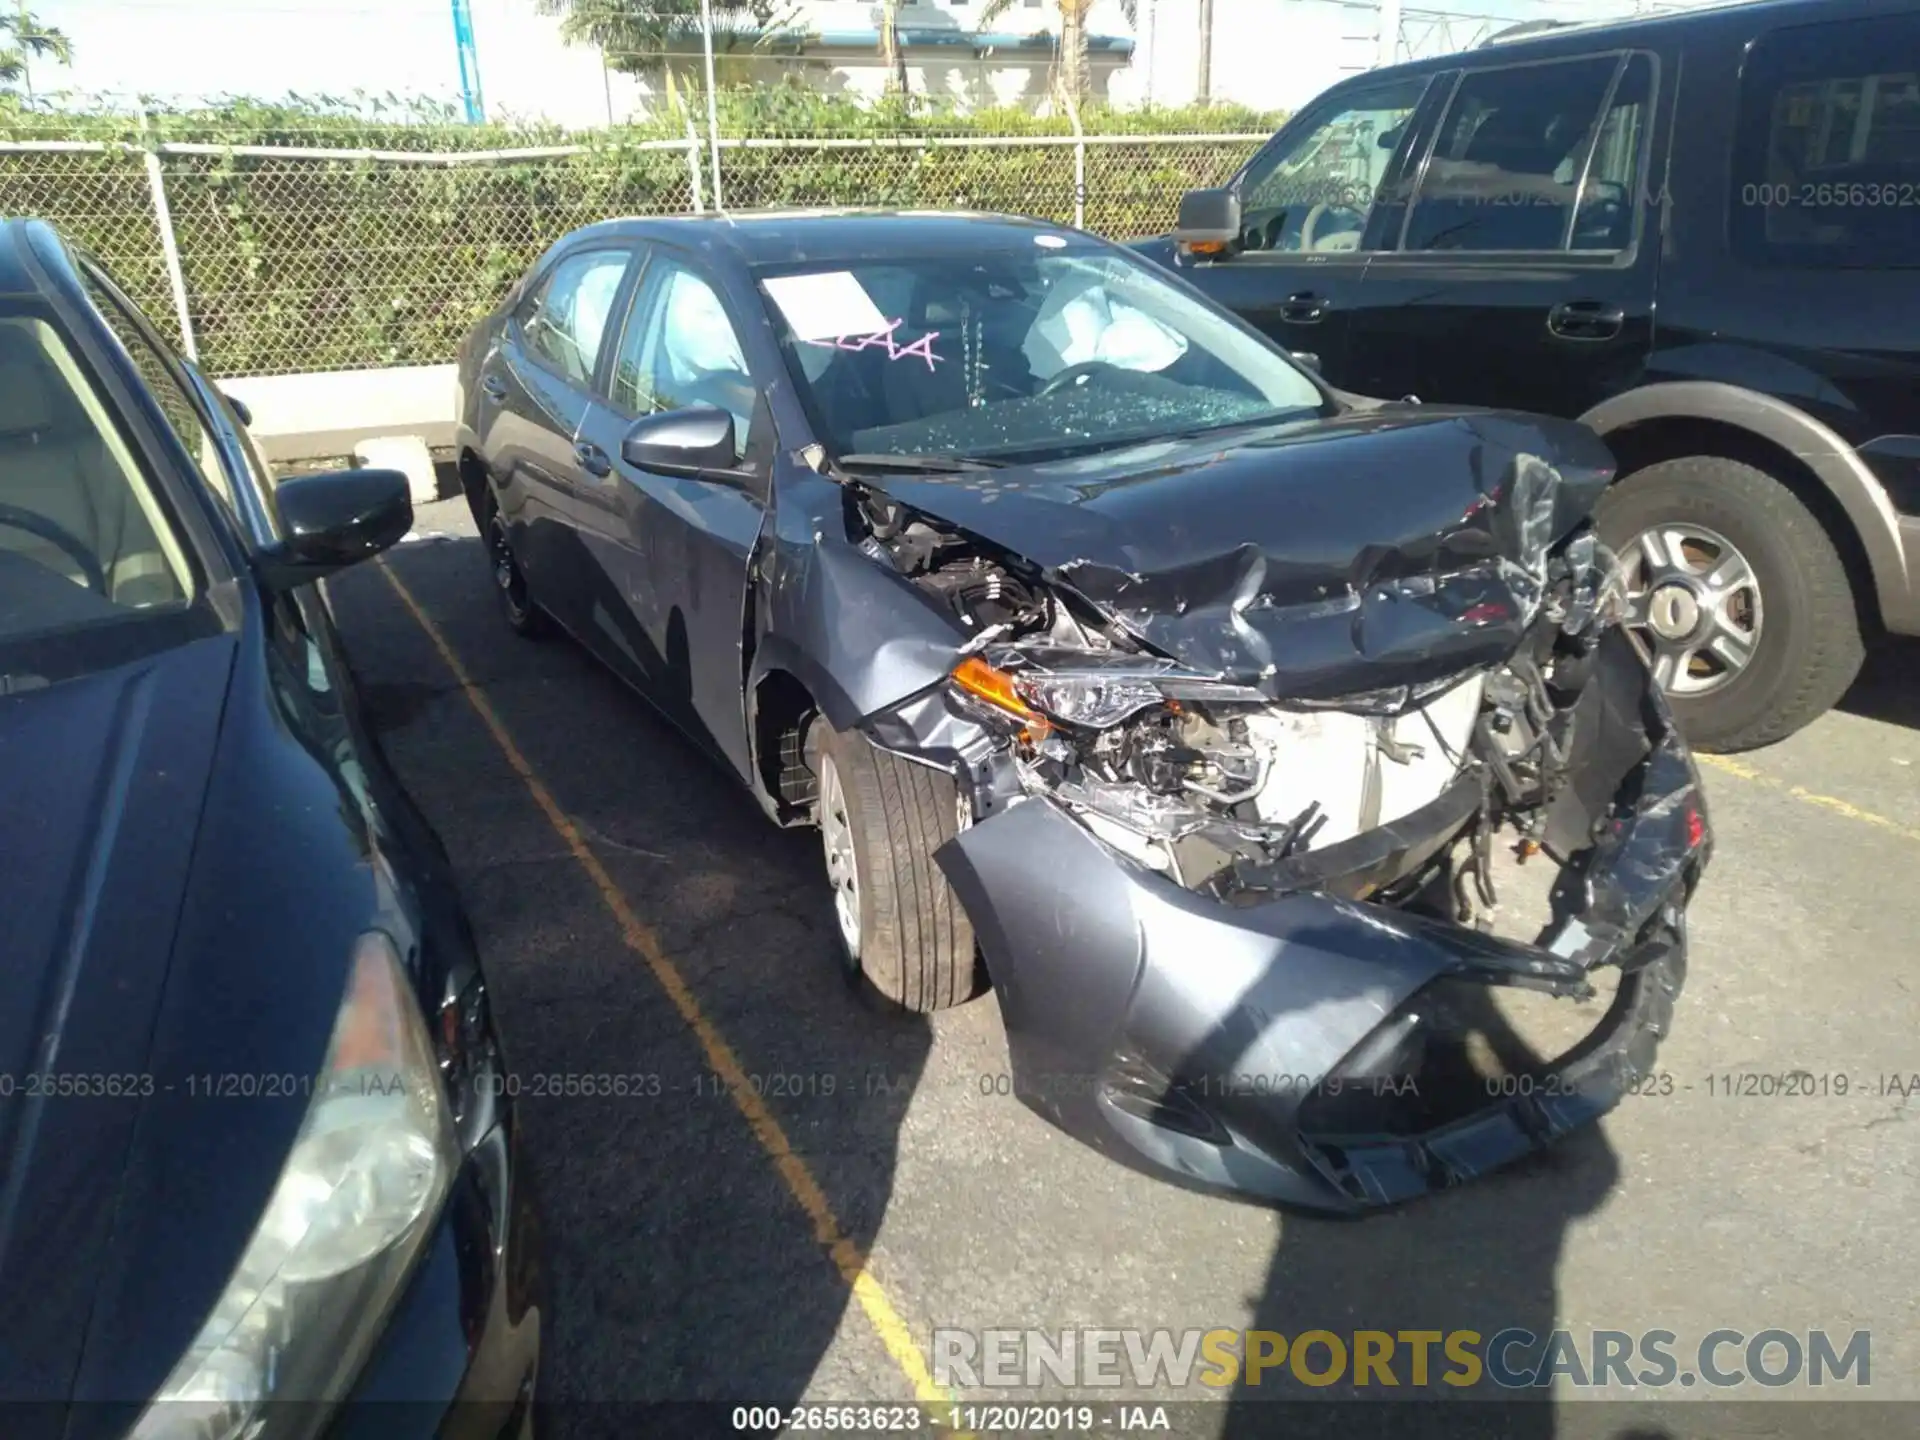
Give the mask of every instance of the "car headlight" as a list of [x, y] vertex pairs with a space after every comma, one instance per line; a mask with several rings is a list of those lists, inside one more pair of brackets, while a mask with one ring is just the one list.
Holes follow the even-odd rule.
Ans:
[[348, 989], [308, 1111], [262, 1218], [210, 1316], [132, 1432], [128, 1440], [303, 1440], [326, 1425], [331, 1404], [348, 1393], [440, 1210], [459, 1157], [432, 1049], [397, 952], [387, 935], [369, 931], [356, 944]]
[[1187, 670], [1171, 661], [1121, 654], [1100, 658], [1068, 652], [1058, 667], [1017, 651], [994, 655], [992, 663], [978, 656], [968, 656], [953, 670], [952, 681], [974, 697], [1031, 724], [1038, 716], [1096, 730], [1111, 727], [1146, 709], [1172, 701], [1263, 703], [1266, 698], [1258, 690]]
[[1164, 703], [1165, 697], [1154, 680], [1145, 676], [1116, 675], [1098, 671], [1089, 673], [1030, 672], [1014, 676], [1014, 689], [1027, 703], [1048, 716], [1070, 724], [1099, 729], [1110, 727], [1149, 707]]

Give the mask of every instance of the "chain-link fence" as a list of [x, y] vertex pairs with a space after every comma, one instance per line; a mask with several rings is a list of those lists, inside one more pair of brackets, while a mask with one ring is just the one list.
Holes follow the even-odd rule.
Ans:
[[50, 138], [44, 127], [0, 133], [0, 213], [44, 216], [95, 253], [213, 375], [263, 374], [437, 363], [452, 359], [459, 338], [549, 244], [581, 225], [607, 217], [727, 210], [844, 205], [999, 211], [1032, 215], [1122, 238], [1168, 229], [1183, 189], [1224, 181], [1268, 135], [1265, 131], [1152, 132], [1152, 116], [1124, 121], [1136, 133], [1081, 133], [1076, 119], [999, 121], [991, 128], [949, 120], [910, 127], [870, 122], [875, 133], [707, 134], [688, 116], [678, 130], [662, 123], [571, 136], [488, 127], [302, 125], [213, 131], [137, 121], [81, 138]]

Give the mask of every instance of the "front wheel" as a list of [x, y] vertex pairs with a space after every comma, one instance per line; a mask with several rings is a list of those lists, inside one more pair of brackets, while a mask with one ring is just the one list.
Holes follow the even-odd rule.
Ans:
[[952, 777], [874, 747], [860, 734], [833, 731], [818, 723], [813, 758], [818, 785], [818, 818], [837, 925], [847, 966], [889, 1000], [911, 1011], [928, 1012], [957, 1005], [980, 993], [981, 979], [973, 929], [932, 856], [959, 828], [959, 793]]
[[1789, 488], [1760, 469], [1722, 457], [1693, 456], [1653, 464], [1621, 480], [1600, 500], [1595, 517], [1601, 537], [1620, 554], [1627, 584], [1630, 633], [1668, 697], [1684, 734], [1703, 751], [1741, 751], [1776, 742], [1804, 727], [1839, 700], [1859, 671], [1865, 653], [1853, 591], [1842, 560], [1825, 528]]

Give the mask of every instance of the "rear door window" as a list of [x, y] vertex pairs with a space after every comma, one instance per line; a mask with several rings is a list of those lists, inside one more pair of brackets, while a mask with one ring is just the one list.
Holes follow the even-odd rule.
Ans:
[[1732, 241], [1736, 253], [1757, 264], [1857, 268], [1909, 268], [1920, 265], [1920, 13], [1876, 19], [1828, 23], [1778, 30], [1756, 42], [1743, 79], [1732, 201]]
[[[1624, 249], [1623, 232], [1630, 233], [1638, 159], [1646, 122], [1651, 66], [1640, 56], [1639, 92], [1615, 83], [1622, 74], [1622, 58], [1612, 54], [1464, 73], [1442, 119], [1409, 219], [1402, 248], [1411, 251], [1556, 252], [1569, 248]], [[1606, 169], [1589, 172], [1597, 140], [1604, 143]]]

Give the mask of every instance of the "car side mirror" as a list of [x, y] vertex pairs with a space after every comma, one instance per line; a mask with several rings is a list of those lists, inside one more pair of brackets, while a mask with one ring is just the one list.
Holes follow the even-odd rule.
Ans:
[[230, 392], [222, 391], [221, 395], [244, 427], [250, 427], [253, 422], [252, 411], [248, 405]]
[[1294, 351], [1290, 352], [1292, 359], [1301, 366], [1317, 375], [1321, 373], [1321, 358], [1317, 353], [1306, 351]]
[[1241, 207], [1238, 195], [1229, 187], [1187, 191], [1181, 199], [1174, 239], [1187, 253], [1200, 254], [1222, 253], [1240, 239], [1242, 225]]
[[633, 423], [621, 443], [621, 458], [632, 467], [669, 475], [696, 476], [734, 473], [739, 461], [734, 415], [716, 406], [700, 404], [641, 418]]
[[276, 487], [273, 499], [280, 516], [283, 539], [255, 554], [255, 570], [263, 586], [278, 593], [324, 578], [387, 549], [400, 540], [413, 526], [413, 507], [407, 477], [400, 471], [381, 469], [355, 469], [288, 478]]

